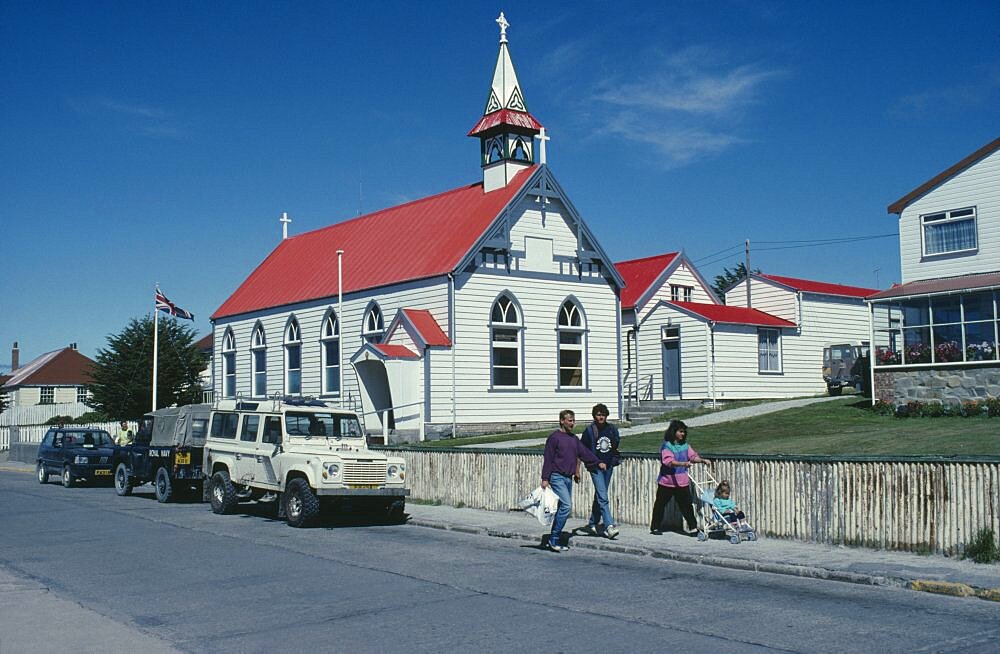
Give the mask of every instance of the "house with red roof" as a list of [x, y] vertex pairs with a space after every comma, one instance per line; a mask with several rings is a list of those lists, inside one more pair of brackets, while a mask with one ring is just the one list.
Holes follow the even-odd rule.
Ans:
[[683, 252], [615, 263], [627, 286], [622, 294], [624, 397], [639, 400], [716, 400], [794, 397], [827, 391], [822, 375], [823, 347], [828, 344], [869, 340], [868, 312], [863, 298], [876, 290], [773, 275], [754, 274], [751, 279], [751, 300], [748, 307], [745, 282], [728, 289], [724, 305]]
[[618, 298], [623, 280], [546, 164], [544, 128], [528, 111], [509, 51], [503, 15], [499, 51], [485, 111], [468, 135], [479, 140], [481, 181], [284, 239], [213, 314], [213, 381], [215, 397], [265, 397], [277, 394], [318, 396], [360, 411], [370, 432], [390, 428], [402, 436], [472, 433], [537, 423], [554, 424], [561, 409], [570, 408], [586, 416], [595, 403], [604, 402], [617, 417], [620, 405]]
[[[86, 385], [92, 381], [90, 375], [95, 362], [79, 352], [75, 344], [40, 355], [23, 366], [19, 363], [19, 346], [15, 341], [12, 350], [11, 374], [0, 388], [0, 392], [6, 393], [10, 408], [44, 405], [78, 405], [75, 415], [80, 415], [87, 410], [83, 403], [87, 397]], [[60, 406], [59, 411], [65, 415], [74, 415], [74, 409]]]
[[888, 206], [888, 213], [898, 215], [902, 283], [869, 297], [873, 331], [889, 343], [875, 351], [873, 373], [873, 398], [896, 404], [912, 401], [955, 403], [1000, 396], [1000, 214], [1000, 138], [995, 139], [933, 177]]

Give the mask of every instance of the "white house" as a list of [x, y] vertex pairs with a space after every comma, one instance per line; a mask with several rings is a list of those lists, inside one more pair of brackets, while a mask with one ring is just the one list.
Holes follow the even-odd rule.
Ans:
[[1000, 137], [914, 189], [887, 208], [889, 213], [898, 215], [902, 283], [870, 297], [873, 334], [883, 335], [890, 345], [878, 348], [874, 358], [873, 397], [896, 404], [912, 400], [954, 402], [1000, 396], [1000, 365], [998, 361], [1000, 282]]
[[0, 388], [7, 396], [10, 409], [22, 407], [51, 407], [50, 411], [35, 412], [50, 417], [56, 414], [77, 416], [89, 410], [84, 403], [88, 397], [86, 385], [91, 382], [90, 374], [95, 361], [78, 352], [75, 344], [40, 355], [22, 367], [19, 362], [19, 349], [16, 341], [12, 347], [11, 373]]
[[[592, 405], [603, 401], [616, 417], [620, 411], [618, 295], [623, 281], [545, 163], [544, 129], [528, 111], [508, 50], [505, 21], [501, 20], [500, 46], [486, 110], [468, 135], [479, 139], [483, 181], [284, 239], [212, 316], [214, 335], [214, 397], [263, 397], [278, 393], [324, 397], [362, 410], [369, 430], [380, 430], [382, 421], [408, 438], [425, 428], [432, 434], [485, 431], [515, 425], [556, 422], [558, 411], [566, 407], [588, 416]], [[541, 138], [537, 158], [534, 138]]]
[[869, 333], [867, 309], [863, 299], [877, 290], [773, 275], [751, 275], [751, 307], [747, 307], [746, 282], [728, 289], [724, 305], [683, 252], [615, 263], [627, 286], [622, 294], [624, 395], [644, 399], [703, 399], [719, 400], [792, 397], [826, 392], [822, 374], [822, 347], [834, 343], [868, 341]]

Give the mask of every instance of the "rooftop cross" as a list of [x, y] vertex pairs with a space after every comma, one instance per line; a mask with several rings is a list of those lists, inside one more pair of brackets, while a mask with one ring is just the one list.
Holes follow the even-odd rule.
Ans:
[[535, 138], [539, 139], [540, 143], [539, 156], [540, 154], [539, 161], [540, 164], [546, 164], [546, 141], [550, 140], [550, 137], [546, 135], [546, 131], [544, 127], [540, 127], [540, 132]]
[[500, 27], [500, 43], [507, 43], [506, 29], [510, 26], [501, 10], [500, 16], [495, 21]]

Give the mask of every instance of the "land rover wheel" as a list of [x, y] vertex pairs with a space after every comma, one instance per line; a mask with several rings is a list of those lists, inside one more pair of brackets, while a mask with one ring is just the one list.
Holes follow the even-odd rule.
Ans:
[[70, 468], [67, 464], [63, 468], [61, 480], [64, 487], [69, 488], [74, 487], [75, 480], [71, 473]]
[[319, 501], [305, 479], [297, 478], [289, 482], [283, 495], [285, 503], [285, 512], [288, 524], [293, 527], [302, 527], [308, 525], [319, 514], [320, 506]]
[[166, 503], [170, 501], [173, 496], [173, 489], [171, 480], [166, 468], [160, 467], [157, 471], [155, 478], [155, 493], [157, 501], [161, 503]]
[[842, 395], [843, 388], [839, 386], [832, 386], [828, 388], [828, 392], [830, 396], [838, 396]]
[[39, 484], [46, 484], [48, 480], [48, 473], [45, 468], [43, 463], [39, 461], [37, 465], [37, 476]]
[[217, 514], [225, 514], [230, 512], [236, 504], [236, 492], [229, 475], [226, 470], [220, 470], [213, 475], [210, 481], [210, 498], [212, 511]]
[[133, 486], [133, 481], [128, 472], [127, 466], [124, 462], [120, 462], [116, 468], [114, 480], [115, 490], [116, 494], [120, 496], [127, 496], [132, 494]]
[[406, 521], [405, 506], [405, 500], [400, 499], [389, 502], [386, 508], [386, 519], [391, 524], [404, 524]]

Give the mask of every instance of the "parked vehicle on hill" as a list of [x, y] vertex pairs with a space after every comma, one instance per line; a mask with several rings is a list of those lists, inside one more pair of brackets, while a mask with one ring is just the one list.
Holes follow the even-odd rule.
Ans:
[[68, 488], [74, 486], [79, 480], [90, 481], [110, 481], [112, 466], [111, 461], [114, 449], [112, 436], [106, 430], [80, 427], [72, 428], [52, 428], [44, 436], [39, 446], [36, 461], [37, 478], [40, 484], [46, 484], [50, 474], [61, 475], [62, 485]]
[[829, 345], [823, 349], [823, 376], [828, 388], [828, 393], [832, 396], [841, 395], [844, 387], [854, 387], [860, 390], [862, 385], [861, 375], [857, 371], [856, 364], [860, 358], [869, 356], [869, 345], [866, 341], [859, 344], [848, 343]]
[[115, 446], [113, 459], [115, 492], [121, 496], [130, 495], [134, 487], [152, 482], [157, 501], [164, 503], [181, 496], [196, 497], [202, 495], [204, 446], [211, 409], [210, 404], [198, 404], [161, 409], [148, 413], [141, 420], [132, 444]]
[[217, 402], [212, 413], [210, 430], [205, 445], [205, 495], [216, 514], [231, 512], [241, 500], [277, 501], [279, 516], [295, 527], [306, 526], [318, 517], [322, 508], [340, 508], [349, 506], [375, 512], [392, 521], [404, 521], [405, 497], [410, 493], [405, 487], [406, 464], [403, 459], [369, 449], [359, 416], [352, 411], [331, 407], [319, 400], [276, 397], [262, 401], [222, 400]]

